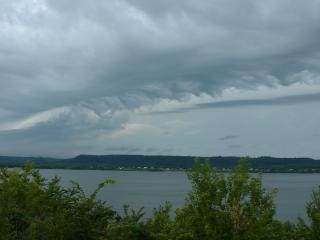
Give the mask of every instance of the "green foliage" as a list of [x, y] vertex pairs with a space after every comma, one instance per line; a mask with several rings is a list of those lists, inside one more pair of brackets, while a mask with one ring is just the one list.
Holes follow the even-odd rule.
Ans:
[[112, 209], [105, 207], [101, 201], [94, 200], [96, 193], [105, 185], [111, 183], [108, 181], [103, 183], [90, 197], [86, 197], [79, 184], [73, 183], [72, 187], [65, 189], [60, 186], [60, 179], [56, 177], [49, 181], [47, 181], [39, 174], [38, 170], [33, 169], [31, 165], [26, 165], [22, 170], [10, 170], [2, 169], [0, 173], [0, 239], [99, 239], [105, 236], [108, 224], [113, 220], [115, 213]]
[[143, 215], [144, 217], [143, 208], [141, 208], [137, 211], [128, 208], [130, 207], [126, 205], [124, 207], [124, 217], [118, 217], [116, 221], [108, 227], [108, 239], [117, 240], [131, 239], [132, 240], [149, 239], [147, 235], [148, 235], [145, 228], [144, 229], [144, 224], [142, 221]]
[[192, 190], [188, 195], [184, 206], [172, 213], [170, 202], [154, 210], [153, 216], [147, 219], [144, 215], [143, 208], [136, 211], [124, 205], [124, 214], [120, 215], [114, 211], [103, 202], [96, 199], [98, 192], [108, 184], [115, 184], [114, 180], [107, 180], [98, 185], [91, 195], [87, 196], [77, 182], [71, 182], [71, 187], [67, 188], [60, 187], [60, 178], [55, 177], [49, 181], [45, 179], [29, 164], [21, 169], [0, 169], [0, 240], [34, 240], [66, 240], [80, 239], [115, 240], [274, 240], [320, 240], [320, 188], [313, 192], [311, 199], [306, 208], [309, 219], [308, 223], [300, 219], [295, 223], [278, 221], [275, 217], [275, 210], [274, 199], [276, 191], [266, 191], [262, 185], [261, 174], [249, 175], [249, 158], [240, 161], [230, 174], [226, 175], [220, 172], [207, 161], [197, 160], [192, 171], [188, 172], [188, 176], [192, 184]]
[[186, 233], [188, 230], [191, 239], [236, 239], [268, 239], [269, 232], [272, 227], [273, 219], [275, 212], [275, 208], [273, 200], [274, 192], [267, 192], [262, 187], [261, 176], [251, 177], [248, 171], [248, 162], [245, 158], [231, 173], [229, 176], [225, 177], [223, 173], [219, 172], [207, 162], [197, 162], [194, 169], [189, 175], [193, 185], [193, 189], [187, 199], [186, 206], [177, 211], [177, 220]]

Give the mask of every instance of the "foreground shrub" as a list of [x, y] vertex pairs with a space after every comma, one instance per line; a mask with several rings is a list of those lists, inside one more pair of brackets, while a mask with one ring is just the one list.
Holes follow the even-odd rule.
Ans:
[[228, 240], [233, 239], [269, 239], [274, 223], [275, 207], [273, 199], [275, 192], [267, 192], [262, 186], [260, 175], [254, 177], [249, 175], [247, 160], [243, 160], [227, 177], [224, 174], [219, 172], [207, 162], [200, 162], [196, 163], [195, 169], [188, 175], [193, 185], [192, 191], [187, 198], [185, 206], [177, 211], [177, 223], [181, 228], [185, 229], [184, 232], [189, 232], [190, 239], [224, 239]]
[[105, 206], [104, 203], [95, 199], [97, 192], [107, 184], [114, 182], [108, 180], [98, 186], [96, 190], [93, 194], [87, 197], [77, 183], [73, 183], [71, 188], [62, 188], [60, 185], [60, 179], [56, 177], [49, 181], [45, 180], [39, 173], [39, 171], [34, 169], [28, 165], [20, 170], [10, 170], [2, 169], [0, 173], [0, 239], [9, 239], [100, 239], [105, 236], [109, 222], [113, 221], [116, 214], [113, 210]]
[[170, 202], [155, 209], [152, 218], [145, 219], [143, 209], [135, 211], [126, 206], [121, 216], [106, 205], [106, 203], [96, 199], [97, 193], [105, 186], [115, 182], [111, 180], [107, 180], [100, 184], [92, 194], [87, 197], [77, 182], [73, 182], [70, 188], [64, 188], [60, 186], [60, 180], [57, 176], [49, 181], [43, 178], [37, 170], [28, 165], [21, 169], [11, 170], [1, 169], [0, 174], [0, 240], [30, 240], [83, 240], [91, 239], [104, 240], [263, 240], [320, 240], [320, 188], [314, 191], [310, 201], [306, 206], [309, 222], [300, 219], [295, 223], [278, 221], [275, 217], [275, 209], [274, 198], [276, 191], [267, 191], [262, 187], [261, 175], [249, 175], [249, 160], [244, 158], [230, 174], [224, 175], [205, 161], [197, 161], [193, 170], [187, 174], [192, 184], [192, 190], [187, 196], [185, 204], [172, 215]]

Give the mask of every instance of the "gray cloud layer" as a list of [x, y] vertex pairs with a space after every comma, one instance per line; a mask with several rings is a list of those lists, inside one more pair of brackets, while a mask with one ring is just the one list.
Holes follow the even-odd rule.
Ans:
[[157, 3], [150, 1], [98, 1], [93, 4], [88, 1], [10, 1], [1, 4], [1, 52], [0, 65], [1, 71], [2, 107], [6, 109], [18, 108], [22, 112], [45, 110], [49, 107], [64, 105], [94, 98], [139, 92], [151, 97], [176, 97], [185, 92], [208, 92], [213, 93], [229, 86], [253, 88], [259, 84], [289, 84], [303, 79], [289, 77], [305, 69], [318, 72], [320, 64], [316, 61], [320, 50], [316, 34], [319, 30], [320, 17], [316, 9], [320, 7], [319, 1], [311, 1], [307, 4], [297, 1], [267, 1], [246, 1], [239, 3], [232, 1], [184, 1], [180, 4], [163, 1]]
[[237, 138], [240, 136], [236, 135], [226, 135], [226, 136], [219, 138], [219, 140], [224, 141], [232, 140]]
[[[299, 82], [319, 82], [320, 68], [320, 46], [318, 42], [320, 30], [320, 1], [312, 0], [307, 2], [287, 0], [281, 1], [274, 0], [266, 1], [247, 0], [239, 2], [228, 0], [201, 1], [187, 0], [174, 2], [165, 0], [161, 1], [139, 0], [80, 1], [64, 0], [13, 0], [0, 2], [0, 123], [20, 121], [37, 115], [39, 124], [31, 125], [33, 129], [19, 131], [19, 137], [35, 139], [39, 136], [49, 136], [53, 139], [59, 139], [63, 136], [70, 135], [77, 139], [83, 134], [89, 136], [97, 131], [103, 131], [106, 135], [114, 129], [118, 129], [130, 119], [130, 111], [141, 106], [153, 103], [163, 98], [174, 99], [181, 99], [187, 94], [196, 94], [207, 93], [214, 96], [220, 94], [225, 88], [254, 89], [262, 85], [276, 88], [280, 85], [287, 86]], [[210, 108], [251, 105], [289, 104], [299, 102], [318, 101], [319, 95], [315, 94], [311, 96], [296, 96], [273, 99], [247, 100], [202, 104], [197, 105], [196, 108]], [[49, 120], [40, 121], [37, 114], [66, 106], [68, 111], [56, 115]], [[12, 134], [13, 138], [18, 130], [16, 128]]]

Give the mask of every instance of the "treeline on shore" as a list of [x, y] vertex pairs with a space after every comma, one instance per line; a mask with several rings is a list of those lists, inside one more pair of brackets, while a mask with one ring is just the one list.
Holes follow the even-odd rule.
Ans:
[[211, 165], [209, 161], [197, 160], [191, 171], [187, 173], [192, 185], [192, 190], [188, 195], [183, 206], [173, 212], [169, 202], [154, 210], [153, 216], [147, 219], [143, 217], [143, 209], [133, 210], [126, 206], [124, 208], [124, 215], [114, 211], [107, 203], [97, 199], [98, 192], [109, 184], [116, 184], [116, 180], [108, 179], [101, 183], [91, 195], [86, 195], [79, 184], [73, 181], [70, 188], [61, 187], [59, 177], [48, 180], [42, 177], [38, 170], [29, 164], [20, 169], [10, 169], [2, 168], [0, 172], [0, 239], [8, 240], [13, 239], [40, 240], [44, 239], [75, 240], [83, 239], [90, 240], [221, 240], [315, 240], [320, 239], [320, 189], [315, 189], [306, 207], [308, 222], [301, 219], [291, 222], [283, 222], [275, 218], [276, 210], [274, 200], [276, 190], [268, 191], [263, 187], [261, 179], [262, 175], [249, 175], [249, 159], [244, 159], [226, 176]]
[[[183, 170], [192, 168], [194, 161], [194, 157], [190, 156], [159, 156], [137, 155], [80, 155], [74, 158], [65, 159], [43, 158], [21, 157], [10, 157], [0, 156], [0, 166], [5, 167], [17, 167], [22, 166], [29, 161], [35, 162], [38, 168], [49, 168], [72, 169], [90, 169], [113, 170], [147, 170], [151, 171], [164, 170]], [[250, 172], [294, 172], [307, 173], [320, 172], [320, 161], [309, 158], [285, 158], [263, 157], [251, 158]], [[216, 157], [205, 158], [217, 168], [224, 171], [228, 171], [232, 168], [236, 166], [241, 157], [233, 157], [220, 156]]]

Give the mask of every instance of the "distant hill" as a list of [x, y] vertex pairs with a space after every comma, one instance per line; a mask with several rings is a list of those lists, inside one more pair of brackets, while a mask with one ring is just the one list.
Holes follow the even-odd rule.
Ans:
[[[80, 155], [76, 157], [67, 159], [61, 159], [37, 157], [18, 157], [0, 156], [0, 166], [5, 167], [12, 167], [21, 166], [27, 162], [35, 162], [36, 166], [40, 168], [52, 168], [75, 169], [106, 169], [111, 170], [115, 169], [132, 170], [162, 170], [169, 169], [173, 170], [178, 169], [188, 169], [193, 166], [195, 157], [191, 156], [160, 156], [138, 155]], [[309, 158], [285, 158], [263, 157], [259, 157], [257, 158], [251, 158], [251, 165], [252, 171], [277, 172], [320, 172], [320, 160], [317, 160]], [[215, 166], [220, 169], [227, 170], [235, 166], [241, 157], [216, 156], [218, 157], [208, 157], [209, 161]]]
[[62, 159], [49, 158], [43, 157], [25, 157], [7, 156], [0, 156], [0, 166], [7, 166], [24, 164], [27, 162], [34, 162], [37, 164], [47, 164], [54, 162], [61, 161]]

